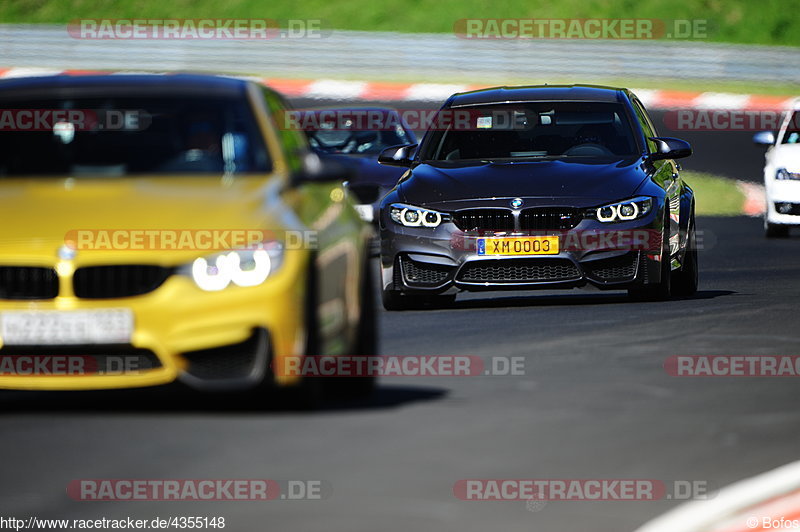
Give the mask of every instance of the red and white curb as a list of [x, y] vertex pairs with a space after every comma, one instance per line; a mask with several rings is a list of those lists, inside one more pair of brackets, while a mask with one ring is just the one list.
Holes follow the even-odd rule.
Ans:
[[656, 518], [639, 528], [635, 532], [744, 532], [769, 530], [773, 531], [796, 530], [800, 529], [800, 460], [748, 479], [733, 484], [709, 496], [708, 500], [696, 500], [680, 506]]
[[[317, 99], [376, 101], [442, 101], [454, 93], [485, 88], [489, 85], [471, 84], [409, 83], [321, 79], [316, 80], [254, 77], [249, 79], [255, 79], [291, 97]], [[795, 97], [755, 95], [709, 92], [695, 92], [645, 89], [632, 89], [647, 107], [654, 109], [717, 109], [750, 111], [767, 110], [783, 110], [791, 107]], [[74, 70], [64, 70], [16, 67], [0, 69], [0, 78], [61, 74], [74, 75], [102, 73], [98, 71]], [[134, 72], [110, 72], [116, 74], [126, 74]]]
[[741, 191], [745, 198], [742, 211], [744, 215], [753, 216], [760, 216], [764, 214], [766, 207], [766, 202], [765, 189], [763, 185], [755, 183], [742, 181], [737, 181], [736, 184], [739, 190]]
[[[265, 78], [262, 82], [291, 97], [322, 99], [343, 99], [377, 101], [442, 101], [454, 93], [488, 88], [488, 85], [419, 83], [407, 84], [402, 83], [326, 80], [294, 80], [271, 78]], [[644, 89], [632, 89], [645, 105], [653, 109], [715, 109], [751, 111], [791, 109], [796, 97], [755, 95], [708, 92], [690, 92]]]

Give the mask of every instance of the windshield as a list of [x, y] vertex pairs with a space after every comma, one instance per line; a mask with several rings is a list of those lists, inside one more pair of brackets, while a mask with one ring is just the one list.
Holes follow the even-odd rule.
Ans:
[[[112, 177], [155, 174], [234, 174], [270, 171], [271, 166], [267, 151], [251, 110], [244, 99], [229, 97], [200, 97], [178, 95], [166, 97], [104, 97], [32, 100], [0, 98], [0, 114], [4, 120], [0, 132], [0, 177], [33, 175], [87, 177]], [[32, 129], [21, 118], [32, 114], [39, 120]]]
[[528, 103], [503, 104], [460, 108], [469, 111], [469, 126], [452, 126], [444, 130], [432, 132], [422, 148], [422, 160], [443, 161], [585, 157], [616, 158], [633, 155], [637, 152], [635, 138], [623, 106], [617, 103], [581, 102], [532, 102]]
[[318, 128], [308, 129], [306, 133], [311, 147], [319, 152], [355, 155], [377, 155], [385, 148], [398, 145], [411, 143], [414, 141], [400, 124], [395, 124], [392, 128], [374, 130], [350, 129], [346, 124], [335, 127], [324, 122]]
[[796, 144], [800, 143], [800, 112], [795, 111], [792, 116], [783, 137], [782, 142], [784, 144]]

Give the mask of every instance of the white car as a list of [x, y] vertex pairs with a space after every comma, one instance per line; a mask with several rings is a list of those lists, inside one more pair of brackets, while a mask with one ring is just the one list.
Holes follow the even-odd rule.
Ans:
[[767, 204], [764, 219], [765, 234], [768, 238], [788, 236], [790, 226], [800, 226], [800, 100], [798, 100], [791, 111], [787, 114], [777, 135], [772, 131], [762, 131], [755, 134], [753, 139], [756, 144], [770, 145], [765, 155], [764, 178]]

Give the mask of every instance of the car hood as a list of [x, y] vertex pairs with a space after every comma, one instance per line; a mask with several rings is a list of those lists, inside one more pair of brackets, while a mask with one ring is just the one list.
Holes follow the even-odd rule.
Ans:
[[[72, 230], [114, 230], [157, 229], [165, 230], [228, 229], [245, 229], [278, 228], [277, 220], [268, 216], [264, 209], [272, 180], [253, 176], [228, 181], [217, 177], [163, 177], [88, 179], [50, 178], [0, 179], [0, 199], [2, 203], [4, 224], [0, 225], [0, 261], [33, 259], [51, 261]], [[166, 253], [148, 251], [134, 252], [127, 250], [116, 252], [90, 250], [77, 253], [83, 257], [87, 254], [122, 254], [133, 262], [140, 262], [142, 255], [154, 255], [147, 258], [160, 263], [178, 261], [183, 256], [197, 256], [198, 250], [183, 250]]]
[[414, 168], [411, 177], [402, 182], [399, 188], [400, 199], [411, 204], [430, 207], [459, 208], [469, 206], [479, 200], [482, 206], [508, 206], [508, 200], [518, 197], [532, 199], [536, 204], [590, 206], [607, 201], [614, 201], [631, 197], [647, 177], [640, 158], [610, 161], [567, 162], [556, 160], [513, 162], [494, 162], [456, 163], [440, 162], [421, 164]]
[[784, 168], [791, 172], [800, 172], [800, 144], [782, 144], [773, 148], [772, 162], [776, 168]]

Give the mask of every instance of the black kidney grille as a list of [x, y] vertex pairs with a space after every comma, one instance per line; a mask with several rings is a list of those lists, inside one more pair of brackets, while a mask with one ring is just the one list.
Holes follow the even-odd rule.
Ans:
[[457, 227], [463, 231], [513, 231], [515, 227], [512, 212], [507, 209], [468, 209], [455, 212], [453, 215], [453, 220]]
[[[519, 215], [519, 230], [528, 231], [567, 230], [574, 228], [581, 220], [581, 215], [578, 209], [565, 207], [538, 207], [522, 210]], [[488, 208], [486, 209], [469, 209], [457, 211], [453, 215], [453, 220], [457, 227], [463, 231], [481, 231], [508, 232], [516, 230], [512, 210], [506, 209]]]
[[59, 285], [57, 274], [52, 268], [20, 266], [0, 266], [0, 299], [25, 299], [52, 299], [58, 295]]
[[573, 208], [548, 207], [526, 209], [522, 211], [519, 218], [521, 230], [530, 231], [561, 230], [568, 230], [574, 228], [580, 222], [581, 218], [579, 211]]
[[573, 262], [565, 259], [503, 259], [499, 260], [474, 261], [464, 265], [458, 275], [458, 280], [466, 282], [478, 282], [499, 283], [565, 281], [580, 278], [581, 274]]
[[148, 293], [158, 288], [172, 273], [172, 269], [158, 266], [146, 265], [114, 265], [112, 266], [93, 266], [80, 268], [75, 271], [73, 282], [75, 295], [80, 298], [96, 299], [130, 297]]

